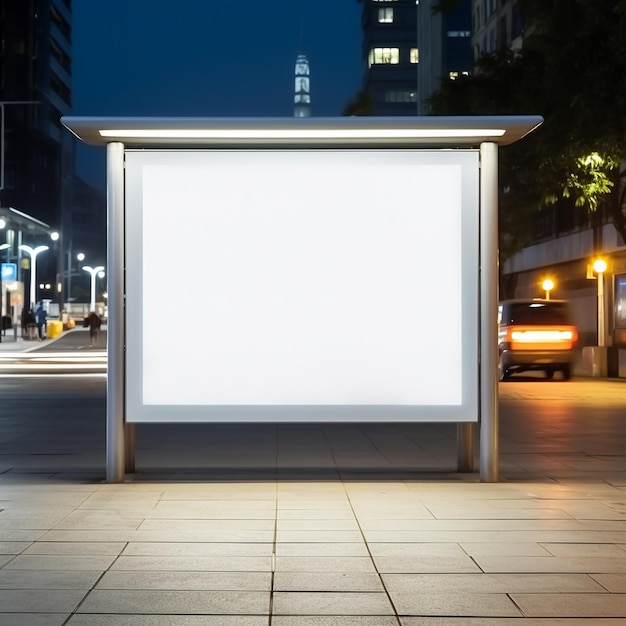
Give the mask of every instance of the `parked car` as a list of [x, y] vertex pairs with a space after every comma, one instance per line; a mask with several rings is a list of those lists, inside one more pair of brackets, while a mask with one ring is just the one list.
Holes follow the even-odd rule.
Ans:
[[544, 370], [547, 378], [551, 379], [560, 370], [565, 381], [571, 377], [571, 368], [575, 355], [575, 349], [578, 339], [578, 332], [572, 318], [569, 302], [565, 300], [523, 299], [501, 301], [498, 313], [499, 335], [499, 377], [501, 381], [509, 379], [512, 374], [532, 370]]

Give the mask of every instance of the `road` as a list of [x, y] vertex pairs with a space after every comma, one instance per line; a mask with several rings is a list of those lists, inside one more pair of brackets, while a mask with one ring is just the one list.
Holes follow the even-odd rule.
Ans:
[[65, 333], [55, 341], [43, 341], [39, 343], [33, 343], [33, 347], [28, 351], [10, 352], [10, 341], [3, 344], [4, 349], [0, 354], [0, 376], [28, 375], [32, 376], [51, 375], [105, 375], [107, 363], [106, 354], [106, 331], [102, 332], [95, 347], [90, 347], [88, 331], [78, 330], [71, 332]]

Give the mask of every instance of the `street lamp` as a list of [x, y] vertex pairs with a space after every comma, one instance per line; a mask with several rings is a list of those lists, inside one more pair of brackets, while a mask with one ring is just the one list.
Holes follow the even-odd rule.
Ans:
[[83, 266], [82, 269], [90, 273], [91, 279], [91, 288], [90, 307], [90, 311], [95, 311], [96, 287], [96, 277], [99, 276], [101, 277], [105, 275], [103, 274], [104, 266], [97, 266], [94, 268], [90, 266]]
[[542, 284], [542, 287], [545, 291], [545, 299], [548, 300], [550, 299], [550, 292], [554, 287], [554, 282], [550, 279], [545, 279]]
[[605, 345], [605, 326], [604, 303], [604, 273], [607, 268], [607, 263], [602, 259], [597, 259], [593, 264], [593, 268], [597, 275], [597, 303], [598, 325], [598, 346], [600, 347]]
[[30, 286], [30, 306], [34, 307], [36, 300], [36, 261], [38, 254], [49, 249], [49, 247], [45, 245], [41, 245], [34, 248], [24, 244], [18, 246], [20, 250], [26, 252], [30, 255], [31, 259]]
[[[0, 344], [2, 341], [2, 334], [4, 331], [4, 311], [3, 307], [4, 295], [4, 291], [2, 283], [3, 276], [1, 271], [0, 272]], [[11, 248], [9, 243], [0, 244], [0, 251]], [[1, 229], [5, 226], [0, 226]], [[0, 264], [0, 270], [1, 270], [1, 262]]]

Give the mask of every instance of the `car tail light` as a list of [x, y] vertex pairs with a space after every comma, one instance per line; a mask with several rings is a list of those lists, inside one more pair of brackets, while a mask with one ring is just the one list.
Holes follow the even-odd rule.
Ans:
[[576, 327], [570, 326], [554, 327], [556, 326], [512, 326], [507, 328], [506, 339], [511, 345], [511, 350], [568, 350], [574, 347], [578, 339], [578, 333]]

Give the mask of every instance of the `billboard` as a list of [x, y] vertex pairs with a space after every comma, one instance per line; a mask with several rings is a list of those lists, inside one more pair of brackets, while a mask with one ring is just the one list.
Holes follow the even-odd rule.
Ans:
[[[479, 152], [475, 150], [181, 150], [126, 150], [126, 418], [128, 422], [215, 422], [434, 421], [469, 422], [478, 420], [478, 330]], [[179, 310], [167, 310], [167, 292], [184, 294]]]

